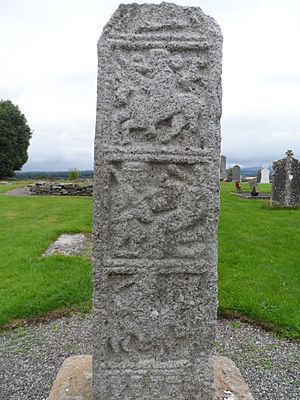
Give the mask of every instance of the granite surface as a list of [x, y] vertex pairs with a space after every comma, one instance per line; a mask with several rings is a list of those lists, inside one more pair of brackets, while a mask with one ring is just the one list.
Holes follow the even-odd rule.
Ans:
[[217, 241], [216, 234], [219, 211], [219, 184], [222, 38], [219, 26], [199, 8], [182, 7], [169, 3], [120, 5], [104, 29], [98, 44], [98, 98], [95, 146], [94, 201], [94, 317], [93, 384], [95, 398], [121, 400], [127, 399], [150, 400], [192, 399], [212, 400], [213, 383], [211, 356], [216, 328], [217, 298]]

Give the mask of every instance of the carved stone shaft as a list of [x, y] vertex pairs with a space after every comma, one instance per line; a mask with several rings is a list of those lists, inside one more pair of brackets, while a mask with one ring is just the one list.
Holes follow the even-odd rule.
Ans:
[[94, 228], [94, 326], [93, 391], [96, 400], [212, 400], [213, 384], [211, 357], [216, 325], [217, 299], [217, 241], [216, 234], [219, 210], [219, 186], [222, 36], [218, 25], [198, 8], [181, 7], [173, 4], [163, 3], [159, 5], [145, 4], [121, 5], [105, 27], [98, 44], [99, 65], [97, 119], [95, 147]]

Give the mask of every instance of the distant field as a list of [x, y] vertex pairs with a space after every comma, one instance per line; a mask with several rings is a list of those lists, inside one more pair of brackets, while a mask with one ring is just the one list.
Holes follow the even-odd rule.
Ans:
[[[240, 313], [260, 322], [267, 324], [288, 337], [300, 338], [300, 277], [299, 254], [300, 232], [300, 210], [275, 210], [267, 208], [267, 202], [262, 200], [244, 200], [232, 195], [234, 183], [221, 183], [221, 212], [219, 228], [219, 292], [220, 312]], [[0, 246], [1, 250], [0, 265], [0, 326], [13, 319], [42, 315], [51, 310], [67, 307], [88, 310], [91, 304], [91, 267], [89, 261], [81, 257], [52, 256], [47, 258], [40, 257], [50, 243], [61, 233], [91, 232], [91, 198], [65, 197], [13, 197], [0, 194]], [[260, 185], [260, 191], [271, 192], [271, 185]], [[7, 185], [0, 185], [0, 193], [8, 189]], [[242, 184], [243, 189], [247, 190], [248, 184]]]

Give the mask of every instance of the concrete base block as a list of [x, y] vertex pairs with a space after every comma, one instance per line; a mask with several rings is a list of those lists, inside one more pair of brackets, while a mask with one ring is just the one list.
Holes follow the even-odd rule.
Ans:
[[[81, 355], [79, 356], [73, 356], [66, 359], [59, 371], [56, 378], [50, 393], [48, 400], [95, 400], [92, 394], [92, 355]], [[212, 400], [254, 400], [249, 388], [242, 377], [238, 369], [232, 361], [226, 357], [214, 356], [213, 361], [215, 388], [216, 386], [215, 394]]]

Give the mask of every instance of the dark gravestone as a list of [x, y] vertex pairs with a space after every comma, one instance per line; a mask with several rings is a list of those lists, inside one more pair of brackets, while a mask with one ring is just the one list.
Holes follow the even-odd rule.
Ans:
[[224, 181], [225, 180], [227, 179], [226, 162], [226, 156], [222, 155], [221, 154], [220, 165], [220, 179]]
[[218, 25], [198, 8], [181, 7], [170, 3], [121, 5], [106, 26], [98, 44], [99, 67], [97, 120], [95, 146], [94, 225], [94, 313], [93, 389], [96, 400], [155, 400], [194, 399], [211, 400], [213, 395], [212, 349], [215, 336], [217, 304], [217, 239], [216, 235], [219, 207], [219, 187], [222, 36]]
[[272, 193], [272, 204], [287, 207], [294, 207], [300, 205], [300, 163], [298, 159], [293, 158], [293, 152], [289, 149], [286, 154], [287, 156], [286, 158], [273, 162], [273, 170]]
[[240, 178], [241, 172], [240, 167], [239, 165], [235, 165], [232, 169], [232, 181], [235, 182], [240, 182]]
[[256, 179], [257, 183], [260, 183], [261, 181], [261, 169], [259, 169], [256, 173]]

